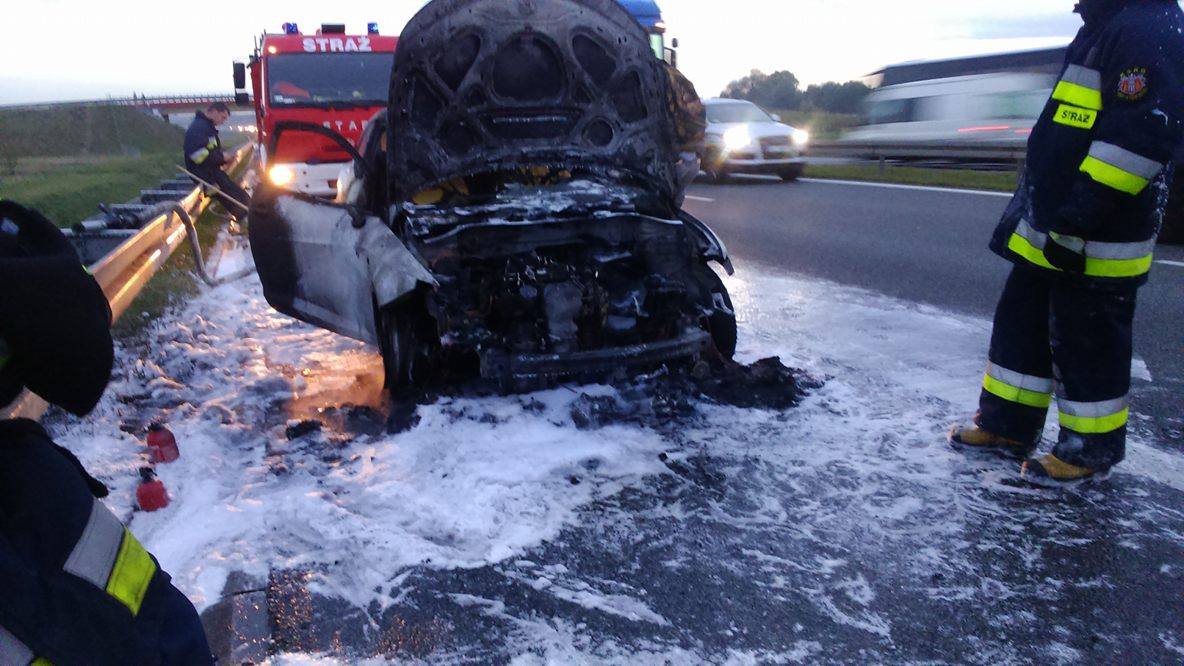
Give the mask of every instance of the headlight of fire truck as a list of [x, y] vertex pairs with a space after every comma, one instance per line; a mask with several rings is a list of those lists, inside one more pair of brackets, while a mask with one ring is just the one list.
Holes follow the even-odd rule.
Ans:
[[287, 165], [282, 164], [278, 164], [271, 167], [268, 171], [268, 177], [274, 185], [281, 187], [291, 184], [295, 179], [296, 175], [294, 170]]

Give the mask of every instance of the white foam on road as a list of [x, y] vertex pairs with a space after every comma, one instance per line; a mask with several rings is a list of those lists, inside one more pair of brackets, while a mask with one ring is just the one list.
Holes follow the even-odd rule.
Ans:
[[846, 186], [871, 187], [889, 189], [920, 191], [954, 194], [975, 195], [1011, 198], [1014, 194], [1010, 193], [982, 190], [912, 185], [834, 179], [800, 178], [801, 182], [815, 183]]
[[[580, 392], [610, 393], [607, 387], [561, 388], [528, 396], [444, 399], [419, 409], [421, 422], [405, 434], [287, 441], [283, 425], [294, 400], [316, 403], [323, 395], [372, 383], [380, 362], [371, 348], [281, 316], [266, 306], [256, 277], [208, 290], [151, 332], [145, 359], [121, 351], [119, 377], [91, 419], [56, 425], [56, 434], [98, 477], [114, 486], [108, 504], [124, 517], [182, 589], [203, 609], [218, 599], [229, 573], [238, 569], [263, 578], [272, 568], [309, 570], [312, 589], [363, 607], [398, 604], [401, 572], [412, 566], [462, 570], [518, 560], [585, 518], [586, 507], [671, 472], [657, 458], [673, 444], [655, 430], [625, 425], [581, 432], [571, 422], [570, 407]], [[773, 355], [829, 380], [800, 407], [785, 413], [703, 406], [709, 422], [688, 427], [682, 435], [711, 456], [763, 461], [777, 481], [817, 489], [804, 506], [783, 506], [774, 489], [737, 526], [783, 528], [792, 514], [802, 538], [826, 546], [830, 535], [858, 531], [869, 542], [916, 539], [933, 543], [906, 564], [975, 575], [963, 534], [980, 522], [1005, 516], [997, 496], [1038, 492], [1007, 486], [1016, 469], [1002, 465], [977, 473], [944, 444], [948, 424], [974, 412], [991, 323], [824, 282], [743, 271], [727, 281], [740, 315], [743, 360]], [[878, 592], [862, 573], [858, 553], [778, 564], [776, 557], [754, 549], [733, 566], [791, 566], [816, 578], [815, 587], [779, 592], [804, 595], [819, 614], [839, 625], [890, 643], [894, 619], [872, 608]], [[576, 626], [508, 615], [498, 600], [469, 599], [518, 625], [522, 664], [542, 654], [541, 661], [697, 661], [701, 656], [666, 646], [649, 653], [582, 642]], [[560, 601], [646, 627], [666, 627], [676, 621], [652, 607], [644, 592], [613, 584], [591, 584], [556, 570], [533, 573], [528, 584]], [[182, 459], [158, 470], [174, 501], [167, 510], [151, 514], [130, 512], [134, 480], [143, 447], [119, 427], [148, 413], [164, 417], [179, 439]], [[1184, 466], [1178, 456], [1135, 440], [1121, 471], [1184, 490]], [[795, 659], [807, 660], [822, 648], [804, 635]], [[736, 653], [739, 663], [770, 661], [779, 655]], [[909, 487], [931, 488], [924, 502], [908, 494]], [[1130, 524], [1132, 541], [1145, 532], [1145, 525]], [[935, 586], [931, 594], [941, 598], [957, 592]], [[1007, 552], [1020, 546], [1001, 542], [994, 546]], [[984, 577], [984, 591], [1000, 584]]]

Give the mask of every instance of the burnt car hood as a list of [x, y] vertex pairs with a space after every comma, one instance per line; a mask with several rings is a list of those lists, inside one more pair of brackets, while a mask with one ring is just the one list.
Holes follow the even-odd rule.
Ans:
[[397, 49], [392, 76], [389, 116], [389, 182], [395, 201], [407, 201], [420, 192], [462, 177], [529, 166], [567, 167], [577, 165], [586, 172], [600, 172], [617, 181], [633, 181], [665, 198], [673, 197], [676, 187], [672, 118], [666, 107], [672, 96], [663, 63], [654, 56], [646, 33], [616, 0], [436, 0], [425, 6], [405, 27]]

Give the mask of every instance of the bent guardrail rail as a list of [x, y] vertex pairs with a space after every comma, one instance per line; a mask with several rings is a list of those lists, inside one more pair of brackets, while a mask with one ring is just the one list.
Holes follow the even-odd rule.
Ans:
[[[174, 213], [171, 203], [160, 207], [161, 213], [153, 218], [138, 231], [134, 231], [112, 251], [88, 267], [110, 302], [113, 322], [123, 315], [148, 282], [164, 265], [186, 236], [186, 226], [182, 218]], [[49, 406], [41, 398], [26, 390], [14, 403], [0, 410], [0, 419], [23, 418], [39, 420]], [[178, 205], [196, 217], [202, 214], [212, 201], [210, 197], [204, 196], [200, 187], [195, 186], [188, 194], [180, 198]], [[231, 162], [231, 168], [235, 168], [250, 158], [253, 152], [253, 144], [249, 143], [237, 150]]]

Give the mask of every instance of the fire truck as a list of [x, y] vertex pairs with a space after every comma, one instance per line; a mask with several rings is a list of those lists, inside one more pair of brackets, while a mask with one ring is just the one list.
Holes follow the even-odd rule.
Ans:
[[262, 171], [273, 183], [314, 196], [331, 197], [335, 195], [340, 172], [352, 158], [341, 146], [323, 136], [306, 132], [285, 133], [282, 141], [275, 146], [275, 154], [269, 154], [277, 122], [296, 122], [317, 125], [333, 130], [356, 145], [366, 121], [386, 107], [391, 70], [397, 37], [380, 35], [376, 22], [368, 24], [365, 34], [347, 34], [343, 24], [324, 24], [313, 34], [303, 34], [295, 23], [285, 23], [281, 34], [263, 33], [248, 63], [234, 62], [236, 98], [245, 101], [248, 74], [254, 102]]

